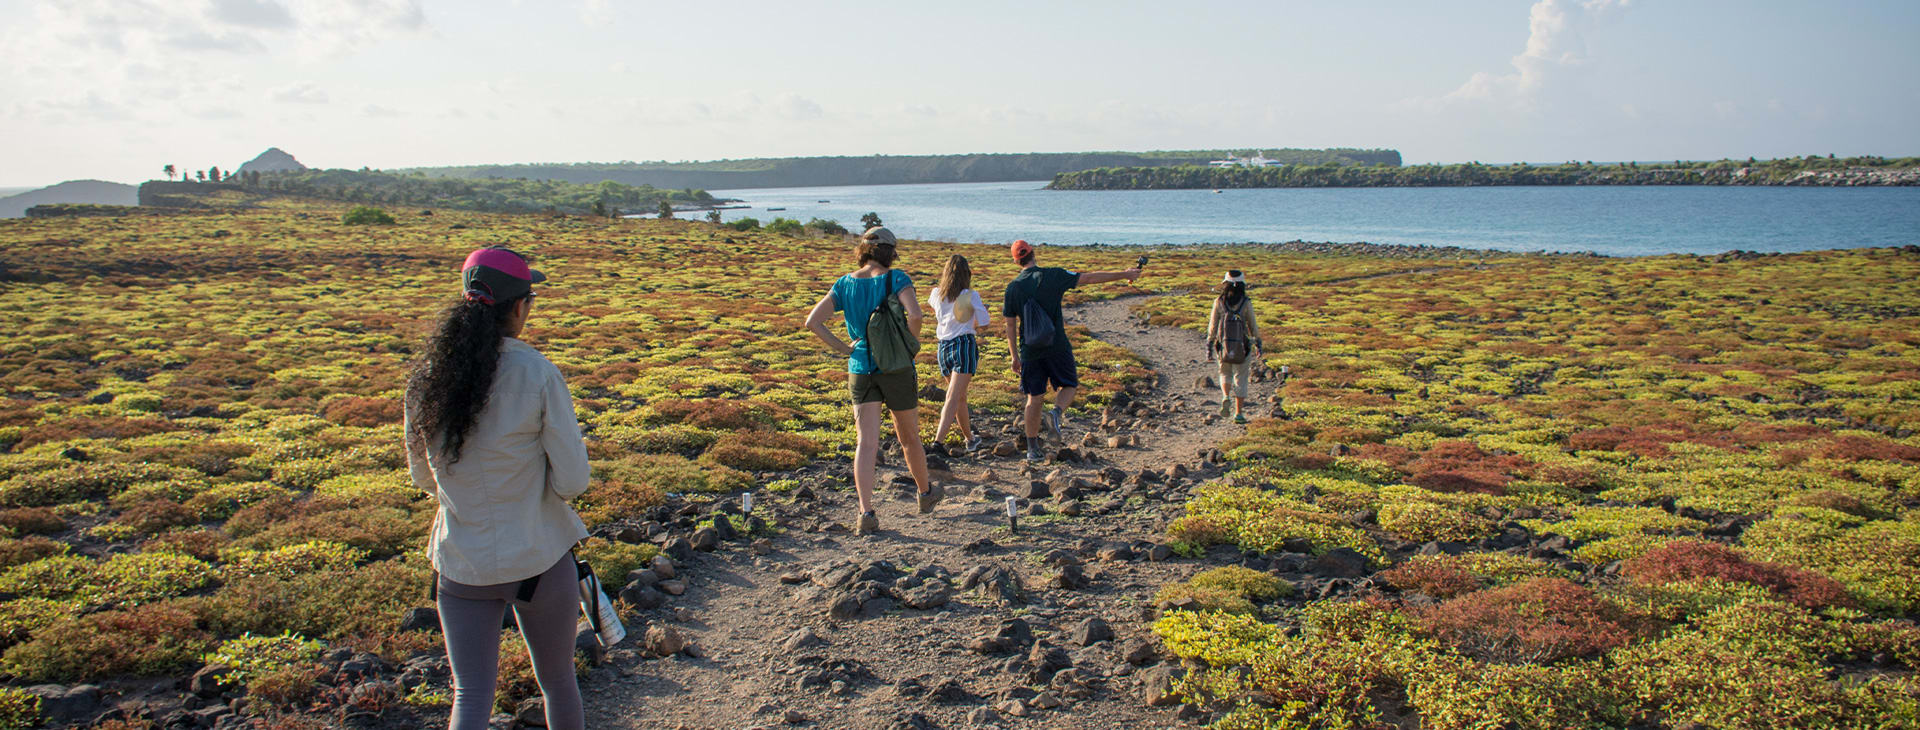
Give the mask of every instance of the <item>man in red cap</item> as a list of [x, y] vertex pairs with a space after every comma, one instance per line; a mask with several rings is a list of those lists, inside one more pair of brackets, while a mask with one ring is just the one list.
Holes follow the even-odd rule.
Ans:
[[1038, 432], [1048, 385], [1056, 389], [1054, 408], [1045, 413], [1050, 434], [1056, 442], [1064, 441], [1061, 430], [1064, 413], [1073, 400], [1078, 385], [1077, 366], [1064, 326], [1062, 300], [1066, 290], [1084, 285], [1137, 279], [1141, 272], [1138, 267], [1122, 271], [1077, 273], [1063, 268], [1036, 266], [1034, 247], [1024, 240], [1015, 240], [1010, 247], [1011, 254], [1024, 270], [1006, 286], [1003, 304], [1003, 315], [1015, 372], [1020, 375], [1022, 393], [1026, 395], [1024, 419], [1028, 462], [1043, 459]]

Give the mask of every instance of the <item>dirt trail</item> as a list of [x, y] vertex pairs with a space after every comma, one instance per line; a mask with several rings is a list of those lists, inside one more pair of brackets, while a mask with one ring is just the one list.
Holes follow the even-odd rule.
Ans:
[[[1101, 414], [1079, 414], [1065, 428], [1065, 442], [1094, 456], [1092, 462], [1026, 464], [1020, 457], [951, 456], [947, 498], [930, 517], [917, 515], [909, 491], [888, 486], [879, 510], [883, 534], [862, 538], [836, 530], [855, 516], [851, 489], [824, 486], [846, 483], [844, 463], [804, 478], [814, 498], [760, 492], [756, 512], [783, 527], [765, 555], [755, 555], [743, 539], [694, 556], [683, 569], [688, 591], [628, 628], [633, 637], [583, 682], [590, 728], [723, 728], [803, 726], [836, 728], [971, 727], [991, 707], [998, 727], [1160, 727], [1178, 723], [1173, 708], [1145, 706], [1139, 677], [1158, 659], [1137, 666], [1124, 658], [1150, 641], [1151, 597], [1163, 584], [1190, 577], [1200, 566], [1190, 559], [1150, 560], [1149, 553], [1191, 486], [1221, 471], [1201, 456], [1245, 427], [1213, 418], [1220, 393], [1195, 389], [1195, 378], [1213, 373], [1196, 332], [1144, 325], [1127, 312], [1138, 297], [1083, 305], [1068, 311], [1068, 323], [1087, 326], [1095, 337], [1136, 352], [1160, 374], [1154, 386], [1139, 393], [1118, 427], [1102, 429]], [[968, 570], [997, 565], [1018, 576], [1020, 598], [1003, 605], [992, 591], [955, 592], [944, 605], [918, 611], [882, 597], [864, 605], [866, 615], [837, 621], [828, 610], [852, 586], [822, 567], [835, 561], [852, 561], [857, 569], [884, 560], [909, 572], [939, 567], [957, 583]], [[1018, 533], [1005, 530], [1004, 498], [1058, 469], [1064, 478], [1083, 477], [1078, 517], [1024, 517]], [[643, 660], [632, 652], [650, 625], [672, 626], [691, 640], [697, 655]], [[983, 655], [969, 646], [1016, 616], [1028, 623], [1039, 647]], [[1057, 549], [1079, 561], [1085, 586], [1054, 587], [1057, 569], [1042, 560]], [[1014, 427], [1007, 417], [975, 418], [990, 445], [1011, 441]], [[1115, 638], [1082, 646], [1072, 629], [1095, 617], [1110, 625]], [[1141, 447], [1108, 448], [1107, 437], [1136, 435]], [[1048, 690], [1065, 704], [1043, 708], [1030, 687]], [[800, 629], [811, 630], [824, 644], [788, 645]], [[881, 482], [904, 470], [896, 456], [881, 464]], [[1256, 383], [1253, 403], [1266, 407], [1273, 383]], [[1056, 500], [1033, 500], [1050, 512], [1073, 509]], [[1191, 471], [1184, 477], [1166, 476], [1175, 464]], [[1063, 658], [1076, 671], [1054, 674]], [[1098, 444], [1080, 447], [1090, 432]]]

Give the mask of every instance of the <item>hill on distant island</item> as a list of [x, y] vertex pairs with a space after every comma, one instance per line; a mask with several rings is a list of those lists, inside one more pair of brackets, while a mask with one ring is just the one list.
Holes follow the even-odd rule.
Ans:
[[97, 180], [77, 180], [66, 182], [0, 199], [0, 218], [13, 218], [24, 217], [26, 209], [43, 204], [85, 204], [131, 206], [137, 204], [137, 190], [136, 186]]
[[1151, 167], [1200, 164], [1232, 154], [1259, 153], [1284, 163], [1305, 165], [1400, 166], [1400, 155], [1396, 150], [1326, 149], [1239, 149], [1178, 151], [767, 158], [677, 163], [653, 162], [493, 165], [409, 169], [429, 176], [474, 179], [496, 178], [562, 181], [587, 184], [609, 181], [668, 189], [729, 189], [930, 183], [997, 182], [1052, 179], [1057, 174], [1106, 167]]
[[295, 172], [310, 169], [305, 165], [301, 163], [290, 154], [277, 147], [271, 147], [253, 159], [241, 165], [238, 169], [239, 174], [254, 172], [265, 173], [278, 172]]

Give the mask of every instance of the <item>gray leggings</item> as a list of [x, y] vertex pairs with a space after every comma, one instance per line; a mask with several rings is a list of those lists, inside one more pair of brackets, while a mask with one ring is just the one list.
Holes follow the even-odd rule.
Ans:
[[470, 586], [439, 577], [437, 601], [455, 687], [449, 730], [486, 730], [491, 718], [497, 681], [501, 629], [506, 608], [511, 606], [529, 651], [535, 676], [545, 698], [546, 726], [552, 730], [583, 730], [583, 709], [573, 661], [579, 605], [578, 577], [570, 554], [542, 574], [530, 602], [517, 601], [520, 582], [483, 586]]

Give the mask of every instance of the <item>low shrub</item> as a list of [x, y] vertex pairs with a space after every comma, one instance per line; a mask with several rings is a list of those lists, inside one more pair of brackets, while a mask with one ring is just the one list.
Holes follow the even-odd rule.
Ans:
[[590, 566], [603, 583], [612, 589], [616, 589], [625, 582], [625, 576], [631, 571], [642, 568], [659, 552], [659, 547], [649, 544], [630, 544], [598, 538], [588, 538], [580, 543], [575, 555]]
[[1475, 592], [1415, 612], [1416, 619], [1425, 630], [1468, 655], [1502, 663], [1548, 663], [1569, 657], [1588, 656], [1626, 644], [1636, 635], [1635, 621], [1617, 606], [1603, 601], [1588, 589], [1563, 578], [1537, 578], [1522, 583]]
[[747, 471], [786, 471], [800, 468], [824, 449], [821, 444], [797, 435], [773, 432], [749, 432], [734, 432], [721, 438], [702, 455], [700, 461]]
[[1197, 589], [1213, 589], [1231, 592], [1255, 601], [1268, 601], [1292, 595], [1295, 589], [1293, 584], [1270, 574], [1241, 566], [1224, 566], [1204, 571], [1189, 580], [1189, 584]]
[[650, 485], [621, 481], [600, 481], [594, 483], [579, 501], [579, 514], [588, 525], [595, 526], [633, 515], [641, 514], [664, 501], [659, 490]]
[[325, 675], [325, 668], [317, 664], [294, 664], [268, 668], [251, 678], [246, 688], [246, 695], [250, 700], [288, 711], [304, 710], [318, 694], [321, 680]]
[[1677, 540], [1626, 562], [1624, 573], [1636, 582], [1654, 584], [1705, 579], [1715, 579], [1764, 587], [1780, 598], [1801, 607], [1812, 609], [1836, 606], [1845, 607], [1854, 605], [1854, 601], [1837, 581], [1807, 570], [1774, 563], [1751, 561], [1735, 549], [1715, 543], [1693, 540]]
[[1456, 563], [1434, 556], [1421, 556], [1380, 573], [1379, 577], [1397, 590], [1419, 592], [1435, 598], [1445, 599], [1472, 592], [1483, 587], [1481, 580]]
[[618, 460], [594, 465], [594, 476], [608, 482], [623, 483], [649, 488], [661, 494], [674, 494], [692, 492], [726, 492], [749, 488], [755, 483], [750, 475], [725, 466], [698, 463], [677, 455], [667, 454], [637, 454]]
[[185, 507], [190, 510], [202, 521], [215, 522], [228, 519], [241, 509], [273, 497], [282, 496], [291, 497], [286, 490], [266, 482], [241, 482], [217, 485], [193, 496], [186, 501]]
[[199, 513], [171, 499], [151, 499], [129, 507], [116, 516], [113, 522], [125, 526], [138, 535], [149, 535], [178, 527], [200, 523]]
[[37, 536], [32, 536], [26, 538], [18, 539], [0, 538], [0, 568], [9, 568], [66, 553], [70, 547], [64, 543]]
[[178, 673], [195, 662], [211, 643], [209, 636], [199, 626], [194, 614], [176, 605], [164, 603], [63, 618], [35, 632], [30, 640], [9, 648], [0, 659], [0, 666], [21, 679], [36, 682], [82, 682], [129, 674], [151, 676]]
[[55, 554], [12, 567], [0, 574], [0, 591], [25, 596], [53, 599], [67, 598], [93, 587], [96, 569], [94, 561], [84, 557], [61, 554]]
[[401, 399], [354, 396], [345, 396], [329, 400], [322, 406], [322, 414], [327, 420], [344, 425], [359, 427], [375, 427], [401, 423], [403, 414]]
[[261, 636], [247, 635], [224, 641], [201, 658], [207, 665], [220, 664], [232, 670], [220, 679], [221, 686], [249, 685], [259, 677], [289, 668], [314, 664], [325, 650], [322, 644], [291, 633], [284, 633], [273, 636]]
[[0, 528], [4, 528], [8, 534], [15, 536], [41, 534], [54, 534], [64, 531], [67, 527], [66, 521], [49, 509], [42, 507], [19, 507], [21, 508], [0, 509]]
[[73, 601], [59, 601], [41, 598], [28, 597], [0, 602], [0, 647], [10, 646], [26, 639], [34, 632], [56, 621], [80, 613], [84, 607]]
[[191, 556], [165, 552], [144, 552], [118, 554], [99, 565], [93, 576], [98, 585], [82, 592], [96, 602], [135, 605], [168, 599], [206, 586], [214, 581], [215, 572], [212, 566]]
[[1498, 531], [1498, 525], [1492, 520], [1466, 508], [1419, 501], [1402, 501], [1383, 504], [1377, 513], [1377, 521], [1385, 531], [1403, 540], [1414, 542], [1445, 541], [1468, 542], [1489, 537]]
[[342, 218], [343, 225], [355, 226], [362, 225], [395, 225], [396, 221], [391, 214], [379, 208], [368, 206], [355, 206], [347, 211]]
[[351, 569], [297, 574], [287, 579], [268, 575], [232, 579], [211, 595], [194, 598], [191, 606], [208, 627], [220, 635], [296, 633], [329, 641], [396, 633], [401, 615], [407, 608], [426, 605], [430, 570], [424, 560], [410, 557], [368, 563]]
[[417, 545], [426, 533], [432, 516], [425, 511], [417, 513], [394, 507], [350, 507], [333, 498], [316, 498], [280, 509], [282, 516], [266, 524], [257, 524], [250, 515], [243, 530], [236, 530], [235, 525], [250, 511], [266, 505], [273, 500], [243, 510], [228, 522], [228, 533], [235, 536], [235, 547], [258, 550], [265, 550], [317, 540], [344, 544], [366, 551], [371, 558], [385, 558]]
[[1154, 604], [1162, 609], [1211, 612], [1222, 612], [1232, 614], [1251, 614], [1255, 612], [1255, 606], [1248, 598], [1233, 591], [1215, 588], [1197, 588], [1187, 583], [1174, 583], [1164, 587], [1154, 596]]
[[204, 529], [176, 531], [155, 536], [141, 543], [139, 547], [142, 552], [169, 552], [192, 556], [203, 561], [212, 561], [217, 558], [220, 550], [231, 541], [225, 534], [216, 530]]
[[1245, 550], [1280, 553], [1290, 541], [1301, 540], [1310, 544], [1313, 553], [1322, 553], [1335, 547], [1349, 547], [1367, 556], [1376, 563], [1385, 561], [1379, 545], [1364, 531], [1347, 522], [1344, 517], [1308, 503], [1258, 488], [1215, 483], [1202, 486], [1186, 506], [1187, 514], [1175, 520], [1168, 528], [1170, 537], [1200, 547], [1215, 544], [1234, 544]]
[[1269, 601], [1294, 594], [1294, 585], [1272, 575], [1240, 566], [1224, 566], [1201, 572], [1186, 582], [1171, 584], [1162, 588], [1155, 596], [1154, 603], [1162, 608], [1247, 614], [1254, 612], [1254, 603]]
[[755, 400], [714, 398], [700, 399], [684, 399], [670, 398], [653, 402], [648, 407], [650, 424], [680, 423], [698, 428], [722, 431], [734, 431], [771, 426], [796, 414], [791, 409]]
[[[1872, 684], [1863, 689], [1829, 681], [1826, 660], [1847, 650], [1847, 638], [1801, 608], [1770, 601], [1747, 601], [1717, 609], [1669, 637], [1623, 649], [1612, 656], [1609, 680], [1644, 714], [1662, 716], [1667, 724], [1700, 723], [1711, 727], [1738, 730], [1791, 727], [1875, 727], [1864, 720], [1885, 715], [1884, 697], [1875, 697]], [[1903, 701], [1911, 709], [1911, 698]]]
[[352, 568], [367, 557], [367, 551], [336, 542], [313, 540], [266, 550], [230, 549], [221, 552], [220, 558], [225, 564], [221, 571], [228, 580], [242, 577], [269, 576], [290, 579], [297, 575], [323, 571], [339, 571]]
[[14, 476], [0, 483], [0, 506], [23, 507], [45, 506], [108, 497], [135, 484], [191, 477], [190, 473], [176, 467], [145, 464], [79, 463], [60, 468]]
[[27, 730], [40, 726], [43, 722], [40, 697], [21, 688], [9, 687], [0, 687], [0, 730]]

